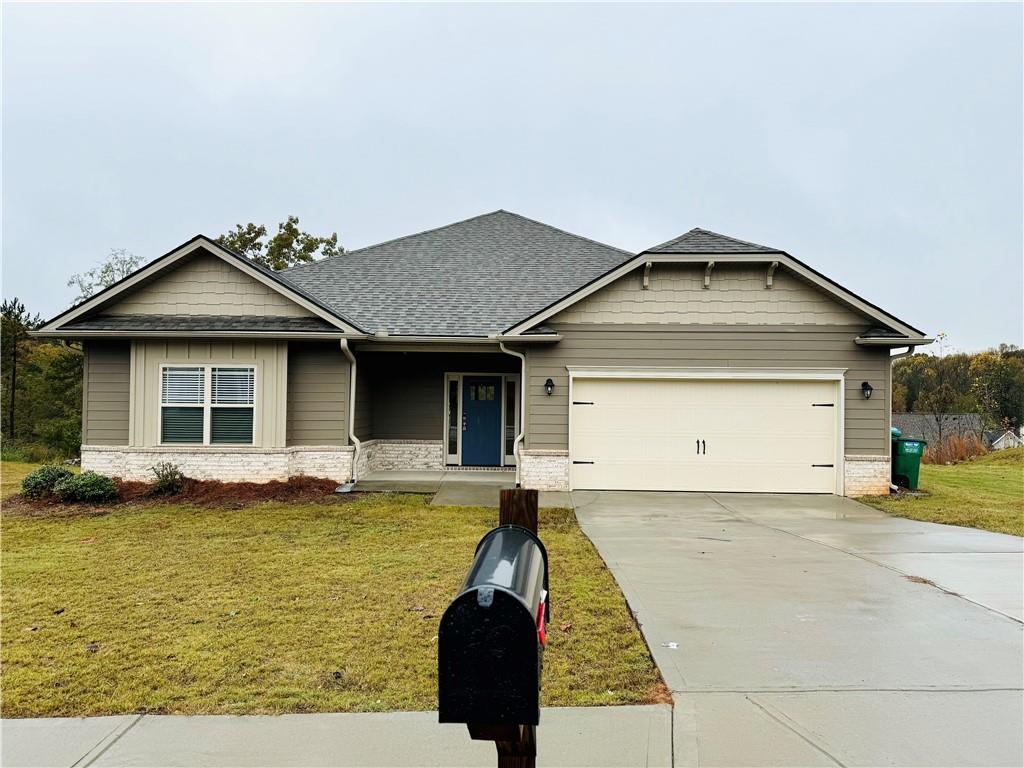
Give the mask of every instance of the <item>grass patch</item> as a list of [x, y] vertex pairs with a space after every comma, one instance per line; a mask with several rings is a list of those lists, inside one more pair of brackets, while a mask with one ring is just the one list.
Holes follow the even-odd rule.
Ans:
[[[44, 465], [37, 463], [3, 461], [0, 465], [0, 499], [5, 499], [20, 492], [22, 480], [31, 472]], [[66, 467], [73, 473], [79, 473], [79, 467], [70, 465]]]
[[[268, 503], [236, 509], [159, 504], [110, 507], [109, 512], [56, 517], [5, 513], [2, 522], [2, 676], [4, 717], [94, 715], [144, 711], [187, 714], [426, 710], [436, 707], [436, 635], [440, 616], [464, 576], [476, 542], [496, 521], [495, 509], [429, 507], [423, 497], [375, 494], [328, 503]], [[616, 584], [569, 510], [546, 510], [541, 512], [541, 533], [550, 554], [553, 616], [544, 657], [544, 705], [610, 705], [654, 701], [661, 693], [660, 678]]]
[[984, 457], [950, 465], [921, 465], [920, 488], [928, 494], [920, 497], [909, 496], [867, 497], [860, 500], [892, 515], [924, 521], [976, 528], [1015, 535], [1024, 536], [1024, 447], [994, 452]]

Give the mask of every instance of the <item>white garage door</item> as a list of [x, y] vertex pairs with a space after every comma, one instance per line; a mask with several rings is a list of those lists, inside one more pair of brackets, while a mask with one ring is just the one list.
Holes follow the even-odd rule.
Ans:
[[838, 385], [837, 381], [783, 381], [575, 378], [573, 383], [571, 411], [571, 488], [576, 489], [830, 493], [836, 492]]

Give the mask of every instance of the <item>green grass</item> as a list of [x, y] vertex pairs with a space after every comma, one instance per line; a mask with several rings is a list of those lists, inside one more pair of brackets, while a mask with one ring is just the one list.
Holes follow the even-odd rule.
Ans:
[[[20, 485], [26, 475], [44, 465], [37, 463], [3, 461], [0, 465], [0, 499], [4, 499], [20, 492]], [[74, 465], [66, 467], [73, 472], [77, 473], [80, 469]]]
[[[112, 507], [107, 514], [45, 517], [22, 514], [11, 504], [2, 519], [2, 679], [4, 716], [96, 715], [143, 711], [190, 714], [426, 710], [436, 707], [436, 639], [439, 617], [464, 576], [476, 542], [497, 520], [494, 509], [429, 507], [422, 496], [368, 495], [347, 503], [294, 505], [271, 503], [234, 509], [149, 505]], [[638, 703], [658, 698], [661, 680], [615, 582], [568, 510], [541, 513], [541, 534], [549, 551], [553, 617], [544, 662], [543, 702], [547, 705], [601, 705]]]
[[1016, 535], [1024, 537], [1024, 447], [995, 452], [983, 457], [953, 465], [922, 465], [919, 486], [928, 495], [920, 497], [868, 497], [861, 500], [892, 515], [930, 522], [977, 528]]

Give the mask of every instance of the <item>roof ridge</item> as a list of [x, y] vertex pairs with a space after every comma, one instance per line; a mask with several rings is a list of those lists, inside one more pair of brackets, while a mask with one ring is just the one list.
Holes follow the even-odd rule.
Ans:
[[659, 244], [647, 248], [641, 253], [653, 252], [676, 244], [691, 234], [698, 233], [709, 235], [738, 244], [751, 247], [756, 249], [760, 252], [770, 252], [783, 253], [780, 249], [744, 240], [699, 227], [694, 227], [686, 232]]
[[542, 226], [565, 235], [573, 237], [590, 243], [622, 253], [632, 259], [636, 254], [630, 251], [577, 234], [515, 212], [502, 209], [499, 209], [496, 213], [498, 212], [513, 216], [528, 222]]
[[286, 272], [304, 267], [328, 263], [333, 260], [357, 254], [376, 248], [423, 235], [440, 231], [472, 221], [501, 213], [509, 213], [501, 209], [471, 216], [458, 221], [386, 240], [322, 259], [292, 266], [281, 272]]
[[386, 240], [337, 255], [304, 264], [298, 264], [276, 273], [278, 275], [305, 267], [327, 263], [335, 259], [343, 258], [412, 238], [441, 231], [467, 223], [475, 220], [502, 214], [515, 217], [519, 219], [548, 229], [622, 254], [628, 258], [634, 258], [634, 253], [554, 226], [506, 209], [499, 208], [493, 211], [475, 215], [455, 222]]

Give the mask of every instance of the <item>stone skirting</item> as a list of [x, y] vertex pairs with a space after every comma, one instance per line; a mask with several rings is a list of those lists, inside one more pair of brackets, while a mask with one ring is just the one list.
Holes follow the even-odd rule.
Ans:
[[844, 463], [844, 491], [846, 496], [851, 497], [870, 495], [884, 495], [889, 493], [890, 473], [890, 460], [887, 456], [864, 455], [846, 455]]
[[394, 440], [372, 439], [361, 442], [356, 469], [358, 477], [363, 477], [367, 472], [403, 470], [407, 471], [444, 470], [443, 443], [439, 440]]
[[560, 450], [522, 450], [520, 455], [521, 467], [520, 479], [522, 487], [543, 490], [565, 491], [569, 490], [569, 460], [568, 451]]
[[118, 446], [94, 446], [82, 445], [81, 466], [83, 471], [91, 470], [109, 476], [130, 480], [152, 481], [154, 477], [150, 469], [157, 463], [170, 462], [178, 466], [185, 476], [201, 480], [217, 480], [229, 482], [267, 482], [302, 475], [325, 478], [339, 482], [351, 480], [353, 448], [345, 446], [330, 446], [292, 447], [267, 449], [247, 447], [200, 447], [191, 449], [176, 447], [141, 448]]

